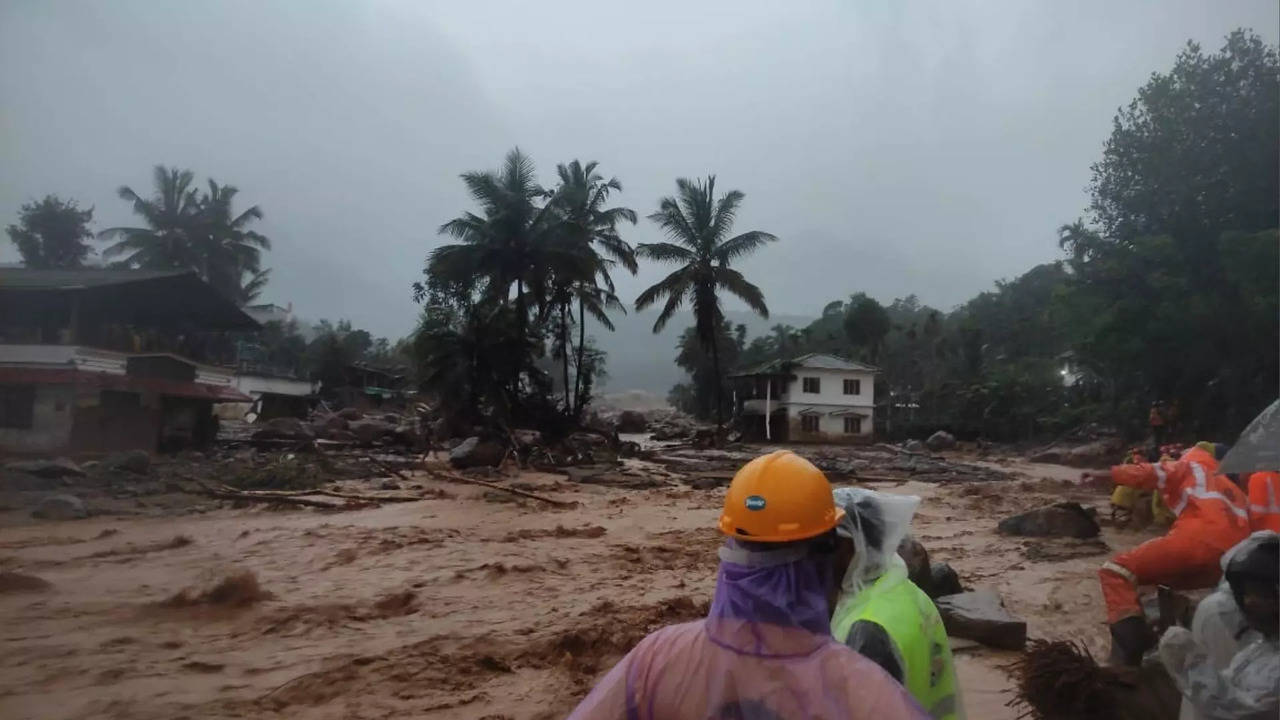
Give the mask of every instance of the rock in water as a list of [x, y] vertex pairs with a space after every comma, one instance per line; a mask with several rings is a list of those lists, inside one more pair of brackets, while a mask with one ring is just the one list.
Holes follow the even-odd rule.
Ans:
[[6, 470], [21, 472], [47, 479], [69, 477], [82, 477], [86, 475], [85, 471], [68, 458], [55, 458], [12, 462], [5, 465]]
[[948, 563], [940, 562], [931, 565], [929, 569], [930, 580], [928, 587], [921, 586], [931, 598], [962, 593], [963, 589], [957, 573]]
[[482, 466], [496, 466], [502, 461], [507, 449], [499, 443], [492, 440], [482, 440], [478, 437], [474, 436], [468, 438], [451, 450], [449, 458], [451, 465], [458, 468], [466, 468]]
[[908, 568], [909, 579], [920, 588], [932, 596], [930, 589], [931, 580], [930, 569], [930, 559], [926, 548], [911, 535], [907, 535], [900, 543], [898, 549], [898, 554], [902, 557]]
[[948, 432], [940, 430], [930, 436], [925, 442], [926, 447], [933, 452], [954, 448], [956, 444], [956, 439]]
[[913, 439], [904, 443], [903, 448], [905, 451], [913, 453], [922, 453], [926, 451], [926, 445], [919, 440]]
[[981, 590], [949, 595], [936, 598], [935, 603], [949, 635], [972, 640], [990, 646], [1004, 649], [1019, 650], [1026, 645], [1026, 623], [1012, 616], [1006, 611], [997, 595], [991, 591]]
[[88, 511], [83, 501], [72, 495], [61, 494], [48, 497], [41, 501], [37, 507], [32, 513], [33, 517], [50, 520], [60, 520], [81, 519], [88, 516]]
[[1077, 502], [1062, 502], [1049, 506], [1040, 508], [1001, 520], [998, 525], [998, 530], [1001, 534], [1036, 537], [1056, 537], [1087, 538], [1097, 537], [1100, 531], [1099, 524], [1093, 515]]
[[512, 429], [511, 432], [517, 444], [523, 449], [543, 445], [543, 440], [541, 432], [531, 429], [518, 429]]
[[113, 454], [109, 456], [101, 462], [100, 467], [107, 470], [118, 471], [125, 471], [140, 475], [149, 473], [151, 466], [151, 457], [145, 450], [133, 450], [125, 452]]
[[346, 407], [338, 411], [337, 415], [342, 418], [348, 421], [354, 421], [362, 419], [364, 417], [364, 413], [359, 409], [352, 407]]
[[618, 415], [616, 426], [617, 433], [644, 433], [647, 427], [647, 422], [643, 413], [633, 410], [625, 410]]
[[380, 441], [384, 438], [395, 434], [396, 427], [378, 419], [367, 418], [349, 422], [349, 431], [354, 434], [360, 443], [364, 445], [373, 445]]

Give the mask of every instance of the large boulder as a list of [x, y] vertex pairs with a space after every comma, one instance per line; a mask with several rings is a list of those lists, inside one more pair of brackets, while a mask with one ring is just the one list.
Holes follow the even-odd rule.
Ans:
[[1083, 444], [1074, 446], [1064, 445], [1056, 445], [1044, 448], [1031, 454], [1028, 459], [1034, 462], [1061, 464], [1083, 468], [1104, 468], [1118, 461], [1123, 446], [1118, 438], [1106, 437]]
[[151, 466], [151, 457], [145, 450], [138, 449], [110, 455], [99, 464], [99, 468], [107, 471], [128, 472], [140, 475], [145, 475], [149, 473]]
[[935, 452], [950, 449], [956, 447], [956, 440], [954, 436], [944, 430], [939, 430], [934, 433], [925, 441], [925, 445], [929, 450]]
[[474, 436], [468, 438], [451, 450], [449, 457], [450, 464], [457, 468], [465, 468], [485, 466], [497, 466], [502, 460], [506, 453], [506, 448], [501, 444], [492, 440], [482, 440], [478, 437]]
[[349, 421], [341, 416], [336, 414], [331, 414], [316, 418], [311, 421], [311, 428], [316, 435], [322, 437], [328, 437], [330, 433], [341, 431], [347, 431], [349, 428]]
[[1020, 651], [1026, 644], [1026, 623], [1008, 613], [998, 596], [991, 591], [979, 590], [943, 596], [935, 598], [935, 603], [949, 636], [972, 640], [993, 647]]
[[1035, 537], [1052, 537], [1089, 538], [1097, 537], [1101, 529], [1094, 515], [1077, 502], [1061, 502], [1002, 519], [998, 524], [998, 531], [1002, 534]]
[[397, 427], [379, 419], [366, 418], [349, 422], [349, 431], [354, 434], [360, 443], [364, 445], [373, 445], [388, 437], [395, 437]]
[[926, 592], [931, 598], [962, 593], [963, 587], [957, 573], [947, 562], [933, 563], [929, 569], [930, 581]]
[[903, 444], [903, 449], [908, 452], [913, 453], [924, 453], [927, 449], [924, 443], [916, 439], [910, 439]]
[[17, 461], [8, 463], [4, 466], [6, 470], [23, 473], [45, 479], [55, 479], [69, 477], [84, 477], [87, 473], [69, 458], [58, 458]]
[[253, 440], [270, 440], [307, 441], [313, 440], [315, 435], [310, 426], [299, 419], [291, 417], [278, 417], [267, 421], [262, 428], [255, 431], [252, 436]]
[[644, 414], [635, 410], [624, 410], [619, 415], [616, 422], [616, 430], [620, 433], [642, 433], [646, 431], [648, 424]]
[[88, 516], [87, 508], [82, 500], [72, 495], [60, 494], [44, 498], [31, 514], [35, 518], [51, 520], [62, 520], [81, 519]]
[[342, 418], [348, 421], [354, 421], [362, 419], [364, 417], [364, 413], [359, 409], [352, 407], [346, 407], [338, 411], [337, 415]]
[[911, 535], [907, 535], [899, 544], [898, 553], [907, 565], [910, 580], [927, 593], [929, 593], [930, 577], [930, 561], [927, 549]]

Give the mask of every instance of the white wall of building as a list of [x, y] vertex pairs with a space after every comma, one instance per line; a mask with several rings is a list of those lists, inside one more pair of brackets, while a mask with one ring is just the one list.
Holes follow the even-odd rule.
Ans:
[[[874, 395], [874, 374], [861, 371], [833, 370], [801, 367], [794, 370], [796, 379], [791, 382], [785, 394], [784, 401], [798, 405], [816, 404], [857, 407], [872, 407]], [[842, 381], [846, 379], [860, 379], [859, 395], [844, 395]], [[803, 391], [803, 378], [818, 378], [820, 393], [807, 393]]]

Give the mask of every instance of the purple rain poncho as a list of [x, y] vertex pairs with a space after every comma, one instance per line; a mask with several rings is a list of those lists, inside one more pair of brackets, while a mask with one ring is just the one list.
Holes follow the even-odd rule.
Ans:
[[927, 720], [928, 716], [901, 686], [879, 666], [830, 638], [827, 590], [831, 582], [829, 559], [807, 555], [803, 545], [765, 553], [748, 552], [730, 540], [722, 551], [716, 589], [709, 616], [701, 621], [666, 627], [646, 637], [604, 677], [570, 716], [571, 720], [604, 719], [678, 719], [771, 720], [815, 718], [850, 720]]

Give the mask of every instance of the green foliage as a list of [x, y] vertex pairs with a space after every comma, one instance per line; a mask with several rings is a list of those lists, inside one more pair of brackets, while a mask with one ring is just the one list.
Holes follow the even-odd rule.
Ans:
[[717, 417], [716, 402], [722, 403], [721, 411], [730, 410], [731, 390], [722, 368], [739, 367], [743, 348], [734, 327], [727, 321], [721, 321], [715, 342], [721, 366], [717, 366], [717, 359], [710, 351], [710, 346], [702, 341], [694, 327], [686, 328], [682, 333], [676, 347], [677, 352], [676, 363], [690, 375], [690, 382], [681, 390], [672, 389], [679, 403], [672, 403], [676, 408], [705, 420]]
[[1060, 299], [1081, 359], [1109, 381], [1105, 392], [1114, 407], [1139, 405], [1138, 398], [1177, 403], [1190, 431], [1207, 436], [1230, 437], [1275, 396], [1280, 369], [1276, 301], [1280, 280], [1276, 226], [1280, 208], [1280, 170], [1274, 160], [1280, 151], [1280, 64], [1275, 50], [1250, 33], [1231, 33], [1220, 53], [1205, 55], [1192, 43], [1179, 55], [1170, 73], [1154, 75], [1130, 106], [1119, 113], [1102, 159], [1094, 168], [1092, 208], [1098, 228], [1079, 222], [1063, 227], [1060, 236], [1071, 273]]
[[42, 200], [21, 205], [18, 224], [8, 226], [6, 232], [17, 248], [26, 267], [37, 269], [75, 268], [82, 267], [84, 260], [93, 252], [87, 242], [94, 234], [87, 228], [93, 217], [93, 207], [82, 211], [74, 200], [63, 200], [54, 195], [48, 195]]
[[215, 288], [240, 305], [255, 300], [269, 278], [269, 271], [261, 267], [261, 253], [271, 248], [269, 239], [248, 227], [264, 217], [258, 205], [237, 213], [231, 208], [238, 189], [209, 180], [207, 192], [202, 193], [193, 186], [194, 176], [191, 171], [156, 166], [153, 171], [154, 195], [146, 199], [126, 185], [117, 190], [120, 198], [132, 204], [133, 212], [145, 223], [140, 227], [113, 227], [100, 232], [98, 238], [115, 241], [102, 252], [105, 259], [118, 258], [118, 266], [146, 269], [187, 269], [195, 271]]
[[[467, 173], [461, 176], [480, 212], [468, 212], [442, 225], [439, 232], [460, 241], [438, 247], [429, 254], [423, 282], [414, 283], [414, 299], [427, 304], [412, 347], [422, 386], [440, 398], [450, 415], [488, 416], [505, 423], [526, 422], [554, 432], [578, 421], [590, 398], [593, 386], [603, 374], [604, 353], [593, 347], [586, 333], [587, 315], [608, 330], [614, 329], [608, 313], [625, 310], [616, 296], [610, 270], [619, 265], [633, 274], [637, 266], [632, 248], [617, 233], [618, 224], [637, 220], [628, 208], [607, 206], [611, 196], [623, 188], [616, 178], [605, 180], [597, 171], [597, 164], [575, 161], [557, 166], [559, 185], [550, 192], [537, 183], [533, 162], [517, 149], [510, 152], [499, 171]], [[564, 403], [552, 414], [550, 377], [538, 366], [548, 353], [560, 366]]]
[[857, 293], [850, 298], [843, 320], [843, 325], [846, 336], [852, 345], [863, 350], [863, 357], [873, 365], [877, 361], [882, 344], [891, 327], [891, 322], [887, 312], [878, 302], [862, 293]]
[[[729, 237], [744, 194], [734, 189], [716, 199], [714, 175], [705, 182], [677, 179], [677, 196], [663, 198], [649, 219], [659, 225], [673, 242], [640, 244], [636, 251], [643, 258], [679, 266], [661, 281], [642, 292], [634, 303], [638, 311], [666, 299], [652, 329], [658, 333], [687, 301], [693, 306], [695, 332], [699, 341], [709, 352], [714, 378], [723, 378], [722, 368], [734, 366], [731, 362], [722, 362], [720, 355], [722, 343], [717, 336], [724, 322], [720, 304], [720, 292], [727, 292], [739, 298], [761, 317], [769, 317], [763, 293], [729, 264], [778, 239], [770, 234], [755, 230]], [[711, 380], [714, 414], [718, 425], [723, 419], [722, 381]], [[695, 376], [695, 387], [702, 385]]]

